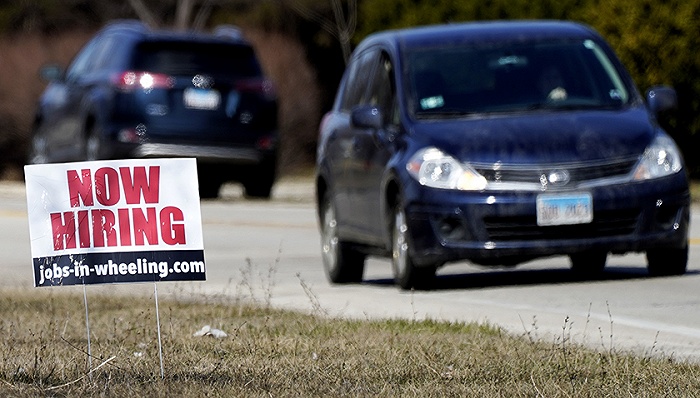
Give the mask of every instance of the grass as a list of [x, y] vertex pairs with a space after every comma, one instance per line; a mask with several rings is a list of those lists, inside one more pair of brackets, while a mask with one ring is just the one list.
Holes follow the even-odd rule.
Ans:
[[[92, 361], [88, 366], [85, 314], [82, 294], [76, 294], [74, 289], [0, 290], [0, 397], [63, 397], [86, 396], [117, 397], [405, 397], [621, 397], [700, 396], [700, 365], [655, 355], [641, 356], [619, 351], [605, 343], [596, 352], [570, 340], [570, 324], [563, 324], [561, 336], [549, 342], [539, 340], [526, 330], [520, 337], [504, 333], [497, 327], [485, 324], [403, 320], [371, 321], [341, 320], [269, 309], [269, 297], [255, 305], [235, 299], [205, 298], [199, 300], [169, 299], [159, 302], [165, 376], [161, 379], [155, 309], [152, 297], [89, 295]], [[223, 339], [193, 336], [206, 324], [224, 331], [229, 335]], [[700, 197], [700, 183], [694, 182], [691, 189], [695, 203]]]
[[[0, 397], [72, 396], [235, 397], [327, 397], [354, 396], [486, 397], [521, 396], [571, 397], [630, 396], [640, 397], [691, 396], [700, 390], [700, 366], [675, 362], [669, 358], [637, 357], [610, 349], [595, 353], [572, 342], [564, 325], [561, 338], [549, 343], [509, 335], [490, 325], [404, 320], [372, 321], [337, 320], [233, 302], [160, 300], [160, 311], [165, 377], [161, 380], [155, 310], [152, 298], [93, 295], [89, 296], [92, 363], [93, 372], [88, 375], [86, 329], [83, 296], [51, 289], [0, 293]], [[229, 337], [220, 338], [192, 336], [205, 325], [225, 331]]]

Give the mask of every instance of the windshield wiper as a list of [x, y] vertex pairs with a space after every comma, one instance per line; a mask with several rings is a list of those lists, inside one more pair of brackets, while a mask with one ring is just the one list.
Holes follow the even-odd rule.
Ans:
[[549, 110], [582, 110], [605, 109], [618, 109], [622, 108], [622, 103], [593, 103], [571, 102], [561, 101], [563, 102], [546, 102], [530, 104], [524, 109], [529, 110], [540, 110], [544, 109]]
[[466, 110], [461, 110], [453, 109], [455, 110], [445, 109], [446, 110], [433, 111], [425, 112], [427, 111], [417, 112], [415, 116], [419, 119], [430, 119], [451, 118], [467, 116], [475, 115], [483, 112], [470, 111]]

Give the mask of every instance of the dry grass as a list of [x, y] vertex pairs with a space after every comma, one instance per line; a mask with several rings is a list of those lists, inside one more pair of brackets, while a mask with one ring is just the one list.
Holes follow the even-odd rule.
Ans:
[[[31, 292], [6, 292], [0, 295], [0, 396], [17, 397], [56, 396], [91, 396], [218, 397], [353, 396], [490, 397], [513, 396], [579, 397], [622, 396], [649, 397], [695, 395], [700, 389], [700, 367], [664, 359], [640, 358], [614, 352], [594, 353], [574, 345], [564, 334], [559, 342], [548, 344], [512, 337], [491, 326], [424, 321], [417, 322], [396, 320], [380, 322], [334, 320], [234, 303], [161, 301], [160, 312], [166, 378], [161, 380], [153, 299], [89, 296], [93, 373], [87, 376], [85, 317], [82, 296], [49, 289], [38, 289]], [[230, 335], [222, 339], [192, 336], [205, 324], [225, 331]]]

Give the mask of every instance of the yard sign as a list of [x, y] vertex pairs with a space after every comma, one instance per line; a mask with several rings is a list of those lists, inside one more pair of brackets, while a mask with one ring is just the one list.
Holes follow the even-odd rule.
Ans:
[[32, 257], [35, 287], [86, 284], [172, 281], [206, 280], [196, 164], [195, 159], [148, 159], [69, 163], [25, 166], [25, 174]]

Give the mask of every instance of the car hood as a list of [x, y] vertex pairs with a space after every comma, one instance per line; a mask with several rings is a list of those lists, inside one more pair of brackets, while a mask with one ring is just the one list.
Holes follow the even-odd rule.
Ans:
[[528, 164], [585, 162], [624, 157], [640, 156], [653, 139], [657, 131], [646, 111], [640, 108], [614, 111], [558, 111], [530, 113], [526, 115], [505, 115], [464, 119], [440, 120], [422, 120], [414, 125], [415, 140], [419, 147], [434, 146], [465, 162], [478, 163]]

